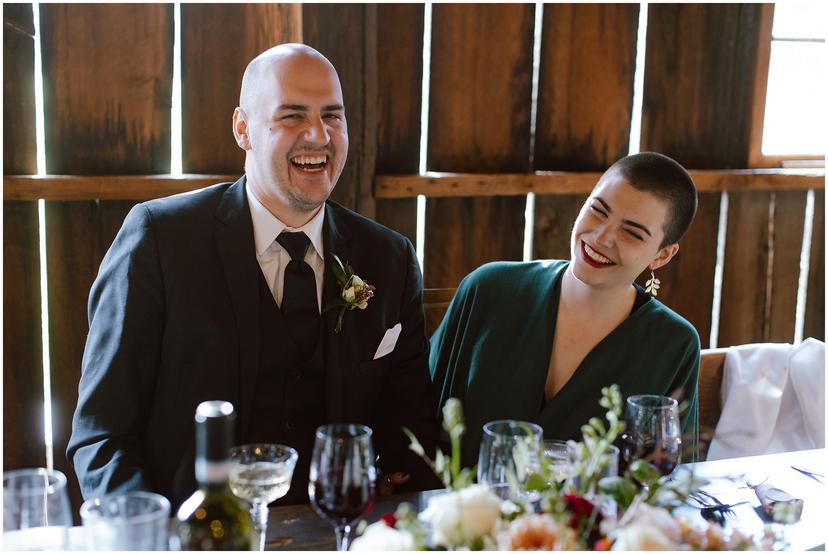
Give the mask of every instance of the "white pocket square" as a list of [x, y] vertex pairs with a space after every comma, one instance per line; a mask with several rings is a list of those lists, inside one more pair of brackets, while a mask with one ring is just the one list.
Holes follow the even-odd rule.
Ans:
[[391, 353], [394, 349], [402, 329], [400, 322], [393, 327], [387, 330], [373, 358], [375, 360]]

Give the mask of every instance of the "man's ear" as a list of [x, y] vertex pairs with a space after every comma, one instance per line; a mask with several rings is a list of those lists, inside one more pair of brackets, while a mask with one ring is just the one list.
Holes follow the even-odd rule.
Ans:
[[675, 255], [679, 249], [678, 243], [673, 243], [662, 248], [654, 259], [649, 265], [650, 270], [655, 270], [667, 264]]
[[247, 115], [242, 108], [236, 107], [234, 111], [232, 120], [233, 132], [236, 141], [239, 147], [246, 151], [251, 149], [250, 139], [248, 133]]

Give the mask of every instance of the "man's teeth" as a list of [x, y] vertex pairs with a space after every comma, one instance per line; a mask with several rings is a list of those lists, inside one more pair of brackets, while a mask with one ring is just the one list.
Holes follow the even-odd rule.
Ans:
[[609, 264], [613, 263], [611, 260], [603, 256], [592, 249], [588, 244], [584, 243], [584, 247], [587, 254], [592, 260], [605, 264]]
[[294, 163], [301, 165], [307, 165], [324, 164], [328, 158], [325, 155], [317, 156], [302, 155], [294, 157], [291, 161]]

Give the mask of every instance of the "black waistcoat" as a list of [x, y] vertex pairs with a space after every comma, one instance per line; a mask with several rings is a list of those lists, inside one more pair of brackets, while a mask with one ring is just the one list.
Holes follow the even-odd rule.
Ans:
[[283, 316], [270, 291], [262, 274], [258, 272], [261, 324], [261, 349], [259, 369], [248, 428], [242, 442], [246, 444], [259, 442], [284, 444], [297, 450], [299, 456], [291, 487], [287, 495], [275, 504], [291, 504], [307, 502], [308, 475], [316, 427], [325, 423], [325, 388], [322, 332], [316, 347], [310, 356], [302, 356], [290, 334], [289, 324]]

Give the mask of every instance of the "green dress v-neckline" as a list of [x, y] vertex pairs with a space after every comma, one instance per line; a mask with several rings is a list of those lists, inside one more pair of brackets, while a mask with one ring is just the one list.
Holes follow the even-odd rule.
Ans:
[[[595, 367], [590, 362], [592, 358], [597, 356], [611, 344], [615, 336], [623, 335], [624, 328], [640, 317], [640, 313], [651, 303], [647, 302], [634, 310], [617, 326], [599, 341], [586, 355], [580, 362], [568, 380], [552, 398], [547, 399], [545, 395], [545, 385], [541, 392], [541, 406], [538, 416], [539, 420], [544, 419], [544, 415], [555, 406], [565, 402], [568, 396], [575, 394], [579, 395], [589, 383], [585, 381], [588, 377], [590, 366]], [[560, 302], [563, 278], [570, 265], [568, 261], [555, 277], [551, 292], [552, 300], [550, 307], [549, 317], [546, 321], [548, 330], [546, 334], [548, 341], [546, 345], [548, 354], [546, 365], [542, 368], [544, 373], [544, 384], [548, 372], [555, 336], [557, 332], [557, 318]]]

